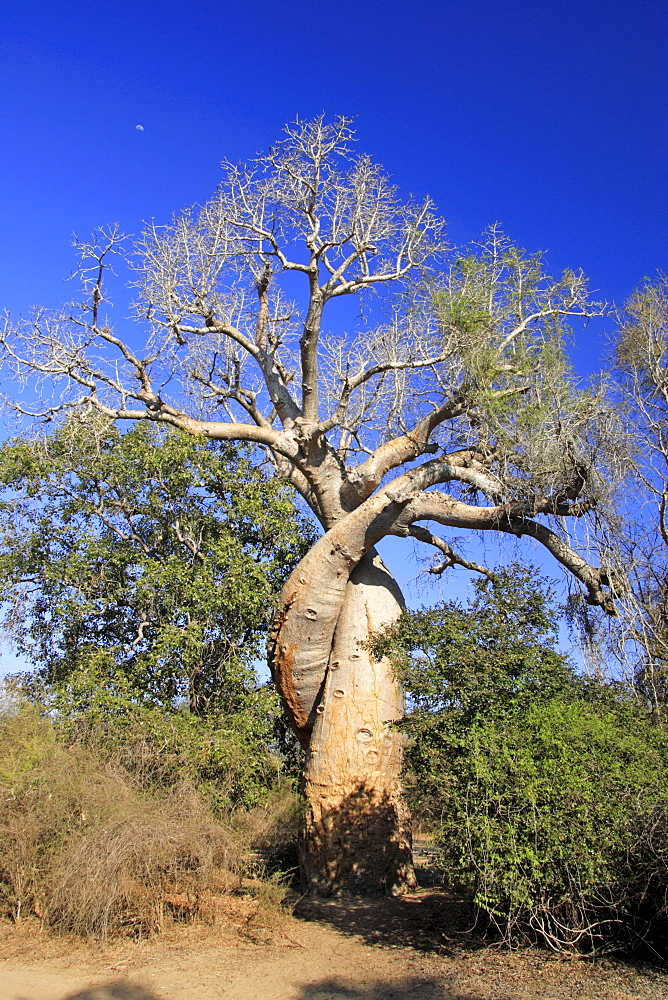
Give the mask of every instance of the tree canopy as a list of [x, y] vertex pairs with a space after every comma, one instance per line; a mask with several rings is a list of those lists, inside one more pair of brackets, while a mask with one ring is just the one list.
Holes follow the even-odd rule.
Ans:
[[97, 423], [96, 434], [73, 418], [60, 432], [35, 441], [12, 439], [0, 449], [0, 473], [3, 489], [0, 504], [0, 595], [6, 603], [6, 622], [17, 643], [49, 682], [61, 681], [92, 656], [102, 653], [132, 688], [157, 704], [168, 705], [184, 698], [198, 714], [211, 708], [233, 711], [255, 680], [254, 660], [262, 654], [267, 631], [283, 580], [311, 542], [312, 527], [296, 510], [284, 484], [265, 475], [243, 450], [229, 444], [201, 441], [179, 432], [141, 424], [123, 434], [106, 420]]
[[[349, 119], [319, 119], [287, 125], [285, 137], [257, 159], [237, 166], [224, 162], [224, 180], [211, 199], [177, 215], [166, 225], [150, 223], [131, 249], [116, 228], [98, 232], [92, 243], [78, 243], [84, 297], [53, 313], [39, 311], [26, 322], [7, 323], [3, 337], [5, 361], [18, 381], [26, 379], [44, 394], [43, 408], [12, 400], [20, 409], [48, 414], [80, 407], [112, 418], [156, 421], [214, 439], [250, 441], [268, 448], [280, 474], [299, 489], [324, 527], [330, 528], [370, 498], [402, 466], [428, 456], [410, 478], [412, 501], [389, 529], [442, 547], [438, 538], [413, 525], [419, 521], [532, 535], [582, 580], [593, 602], [606, 604], [607, 577], [573, 554], [556, 520], [550, 532], [539, 518], [579, 518], [602, 504], [611, 467], [610, 416], [602, 396], [581, 389], [570, 370], [564, 348], [569, 319], [600, 316], [606, 307], [591, 298], [584, 274], [568, 270], [554, 279], [546, 270], [541, 254], [525, 254], [495, 226], [469, 247], [448, 248], [443, 225], [430, 200], [402, 202], [383, 169], [355, 151]], [[147, 330], [144, 349], [133, 348], [136, 337], [113, 331], [107, 297], [107, 271], [119, 257], [128, 256], [137, 292], [136, 320]], [[322, 324], [334, 301], [357, 294], [363, 318], [357, 331], [336, 332]], [[299, 281], [307, 292], [303, 303], [289, 300]]]

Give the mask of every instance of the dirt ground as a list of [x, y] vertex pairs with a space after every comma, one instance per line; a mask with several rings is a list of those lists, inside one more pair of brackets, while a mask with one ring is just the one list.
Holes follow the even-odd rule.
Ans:
[[425, 889], [402, 899], [315, 901], [303, 899], [283, 917], [249, 924], [240, 908], [237, 923], [215, 928], [198, 925], [175, 925], [157, 939], [92, 946], [42, 933], [39, 923], [0, 927], [0, 1000], [256, 1000], [535, 1000], [641, 1000], [668, 997], [668, 971], [605, 960], [562, 960], [538, 949], [512, 953], [484, 947], [462, 932], [462, 906], [442, 891]]

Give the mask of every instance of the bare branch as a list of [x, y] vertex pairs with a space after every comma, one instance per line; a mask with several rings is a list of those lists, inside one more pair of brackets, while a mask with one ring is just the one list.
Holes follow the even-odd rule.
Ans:
[[445, 557], [444, 561], [429, 567], [428, 572], [435, 575], [441, 575], [449, 568], [459, 565], [468, 570], [482, 574], [492, 581], [496, 578], [494, 573], [484, 566], [468, 560], [456, 553], [454, 549], [443, 540], [420, 525], [411, 524], [406, 530], [408, 535], [417, 539], [438, 549]]
[[[137, 319], [149, 328], [145, 351], [135, 349], [135, 334], [115, 329], [105, 315], [109, 261], [123, 252], [122, 236], [114, 229], [79, 247], [84, 298], [56, 314], [37, 313], [30, 322], [6, 326], [1, 338], [7, 369], [27, 390], [11, 404], [20, 412], [53, 417], [79, 409], [118, 420], [151, 420], [216, 440], [245, 440], [268, 450], [281, 476], [293, 483], [328, 530], [375, 496], [392, 471], [421, 462], [411, 473], [411, 491], [424, 491], [452, 481], [463, 498], [494, 504], [499, 523], [541, 515], [581, 519], [602, 508], [608, 470], [598, 472], [612, 422], [602, 394], [580, 392], [568, 370], [562, 347], [562, 323], [570, 316], [599, 316], [605, 307], [590, 300], [583, 275], [569, 271], [555, 279], [545, 273], [540, 255], [526, 256], [494, 226], [477, 245], [455, 251], [444, 271], [437, 272], [447, 250], [442, 223], [429, 200], [403, 202], [382, 168], [352, 150], [351, 120], [321, 118], [288, 126], [281, 141], [251, 162], [224, 166], [223, 183], [208, 202], [178, 214], [166, 225], [148, 223], [131, 259], [138, 294]], [[375, 296], [359, 295], [364, 320], [356, 335], [328, 334], [323, 327], [329, 300], [373, 289]], [[284, 274], [291, 271], [289, 289], [303, 283], [302, 310], [284, 300]]]
[[[509, 516], [506, 507], [473, 507], [439, 493], [421, 493], [409, 499], [396, 523], [399, 527], [412, 525], [415, 521], [432, 520], [449, 527], [509, 533], [519, 537], [528, 535], [538, 541], [574, 576], [586, 586], [588, 603], [602, 607], [608, 614], [615, 615], [613, 594], [603, 588], [612, 586], [609, 575], [605, 570], [591, 566], [579, 553], [553, 531], [545, 526], [527, 518]], [[407, 482], [404, 488], [409, 490], [411, 486]], [[390, 494], [396, 498], [396, 493], [390, 489]]]

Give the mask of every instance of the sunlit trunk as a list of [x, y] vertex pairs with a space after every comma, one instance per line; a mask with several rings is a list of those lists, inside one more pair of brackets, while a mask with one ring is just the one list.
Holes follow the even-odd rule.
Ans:
[[411, 854], [410, 819], [401, 794], [401, 734], [393, 724], [403, 716], [403, 693], [388, 659], [376, 660], [364, 646], [369, 635], [397, 618], [403, 606], [399, 588], [373, 549], [349, 573], [343, 569], [349, 557], [323, 539], [320, 548], [322, 560], [312, 551], [285, 587], [286, 611], [279, 622], [271, 654], [274, 675], [288, 714], [308, 752], [303, 785], [307, 806], [301, 846], [302, 879], [306, 890], [326, 895], [339, 892], [400, 892], [415, 884]]
[[336, 628], [330, 662], [307, 753], [304, 789], [307, 802], [306, 822], [301, 847], [302, 878], [306, 889], [325, 895], [338, 892], [401, 892], [415, 884], [411, 852], [410, 817], [401, 796], [401, 734], [392, 724], [403, 716], [403, 694], [388, 659], [376, 660], [363, 645], [369, 635], [398, 617], [402, 606], [401, 592], [379, 558], [369, 553], [354, 570], [346, 588], [343, 606]]

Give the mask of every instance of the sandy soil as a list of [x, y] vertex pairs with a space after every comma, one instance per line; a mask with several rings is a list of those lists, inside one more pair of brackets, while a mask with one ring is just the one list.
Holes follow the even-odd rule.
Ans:
[[19, 928], [3, 927], [0, 934], [0, 1000], [233, 1000], [517, 1000], [641, 1000], [668, 997], [668, 972], [610, 961], [563, 961], [537, 949], [511, 954], [484, 948], [457, 932], [462, 920], [461, 908], [441, 891], [423, 890], [405, 899], [317, 902], [302, 899], [294, 911], [271, 926], [228, 926], [218, 929], [194, 925], [175, 927], [155, 940], [90, 947], [42, 934], [37, 923]]

